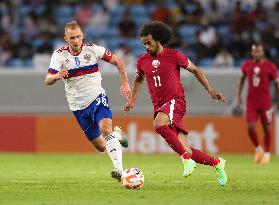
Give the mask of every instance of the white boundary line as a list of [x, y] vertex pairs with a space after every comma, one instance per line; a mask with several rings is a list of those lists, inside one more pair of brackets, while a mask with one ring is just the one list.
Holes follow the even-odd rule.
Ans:
[[[184, 182], [190, 183], [188, 182], [193, 183], [204, 183], [202, 182], [209, 183], [217, 183], [217, 180], [199, 180], [201, 181], [194, 180], [196, 181], [190, 180], [175, 180], [171, 181], [165, 180], [155, 180], [147, 182], [151, 184], [154, 183], [163, 183], [167, 182], [172, 183], [186, 183]], [[230, 182], [237, 183], [248, 183], [252, 182], [259, 183], [279, 183], [279, 180], [269, 180], [265, 181], [263, 180], [253, 181], [237, 180], [233, 180]], [[100, 181], [96, 181], [93, 183], [111, 183], [111, 181], [101, 180]]]
[[17, 183], [41, 183], [44, 181], [27, 180], [9, 180], [10, 182]]

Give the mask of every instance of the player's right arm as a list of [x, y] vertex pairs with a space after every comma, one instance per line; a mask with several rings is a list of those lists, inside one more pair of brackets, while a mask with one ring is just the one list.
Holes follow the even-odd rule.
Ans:
[[242, 105], [242, 100], [241, 95], [243, 88], [246, 77], [246, 76], [242, 74], [239, 81], [238, 85], [237, 96], [237, 105], [240, 106]]
[[275, 87], [276, 94], [277, 110], [279, 110], [279, 79], [277, 66], [275, 64], [271, 63], [271, 72], [270, 74], [272, 79], [273, 79]]
[[242, 104], [242, 100], [241, 95], [243, 88], [246, 77], [245, 70], [245, 63], [241, 68], [241, 74], [240, 79], [238, 84], [237, 95], [237, 106], [240, 106], [241, 108]]
[[62, 69], [62, 65], [63, 66], [61, 61], [60, 58], [59, 50], [54, 52], [51, 58], [51, 60], [47, 75], [46, 76], [45, 81], [46, 85], [51, 85], [55, 83], [56, 81], [61, 79], [66, 78], [68, 77], [68, 73], [67, 69]]
[[212, 98], [212, 99], [216, 99], [222, 102], [226, 103], [227, 101], [226, 97], [219, 91], [216, 90], [211, 87], [208, 80], [203, 71], [194, 64], [189, 60], [188, 61], [188, 65], [187, 70], [193, 74], [200, 83], [206, 90], [208, 93]]
[[131, 96], [129, 100], [124, 107], [124, 111], [126, 115], [129, 111], [131, 109], [135, 106], [137, 98], [141, 89], [145, 76], [144, 78], [144, 74], [139, 74], [137, 73], [133, 82], [133, 84]]
[[135, 106], [137, 98], [143, 83], [145, 76], [145, 74], [141, 67], [142, 67], [142, 57], [141, 57], [137, 59], [136, 66], [136, 75], [133, 82], [132, 92], [128, 101], [124, 107], [124, 111], [126, 115], [127, 114], [131, 108], [132, 109]]
[[275, 81], [274, 83], [276, 92], [276, 96], [277, 104], [277, 110], [279, 110], [279, 81]]
[[61, 70], [57, 73], [56, 74], [48, 73], [47, 74], [45, 80], [46, 85], [50, 85], [54, 84], [57, 80], [63, 79], [68, 77], [68, 73], [67, 69], [63, 69]]
[[177, 51], [176, 55], [177, 65], [180, 67], [184, 68], [188, 71], [192, 73], [200, 83], [206, 90], [211, 97], [225, 103], [227, 102], [226, 96], [225, 98], [222, 94], [222, 93], [216, 90], [212, 89], [207, 78], [202, 70], [199, 68], [186, 57], [182, 52], [178, 51]]

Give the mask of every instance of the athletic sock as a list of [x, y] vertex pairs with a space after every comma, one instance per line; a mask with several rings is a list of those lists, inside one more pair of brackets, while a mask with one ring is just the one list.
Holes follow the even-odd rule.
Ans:
[[208, 165], [212, 166], [216, 166], [220, 161], [219, 159], [206, 154], [206, 153], [203, 152], [197, 149], [191, 147], [192, 153], [192, 154], [191, 158], [196, 162], [200, 164]]
[[249, 130], [248, 132], [250, 139], [255, 147], [258, 147], [259, 145], [257, 133], [253, 130]]
[[122, 156], [122, 150], [121, 145], [117, 137], [112, 134], [110, 134], [105, 138], [106, 144], [106, 149], [108, 154], [110, 158], [113, 163], [114, 167], [115, 168], [122, 172], [123, 171]]
[[181, 156], [182, 161], [190, 159], [190, 155], [186, 152], [182, 155]]
[[264, 151], [266, 152], [270, 152], [271, 146], [271, 135], [270, 130], [265, 130], [264, 134], [265, 132], [264, 139]]
[[263, 149], [260, 145], [255, 148], [255, 152], [259, 152], [263, 150]]
[[190, 157], [188, 153], [185, 150], [183, 146], [179, 140], [177, 135], [166, 125], [165, 125], [158, 127], [156, 130], [157, 133], [161, 135], [172, 149], [182, 157], [182, 159], [190, 159]]

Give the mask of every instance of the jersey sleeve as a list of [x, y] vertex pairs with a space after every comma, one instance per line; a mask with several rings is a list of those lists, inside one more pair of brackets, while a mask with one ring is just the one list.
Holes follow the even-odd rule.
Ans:
[[98, 59], [104, 60], [104, 61], [108, 62], [110, 61], [112, 57], [112, 53], [107, 49], [101, 46], [94, 45], [94, 49]]
[[144, 75], [144, 72], [141, 67], [141, 58], [139, 58], [138, 60], [137, 58], [136, 65], [136, 74], [140, 76], [140, 75]]
[[182, 52], [178, 51], [177, 52], [177, 64], [179, 67], [183, 67], [183, 68], [187, 69], [189, 65], [189, 60]]
[[279, 81], [278, 75], [277, 68], [275, 64], [271, 64], [271, 79], [275, 81]]
[[62, 64], [59, 53], [57, 52], [58, 51], [54, 52], [51, 58], [50, 64], [48, 69], [48, 73], [53, 74], [55, 74], [59, 72], [62, 68]]

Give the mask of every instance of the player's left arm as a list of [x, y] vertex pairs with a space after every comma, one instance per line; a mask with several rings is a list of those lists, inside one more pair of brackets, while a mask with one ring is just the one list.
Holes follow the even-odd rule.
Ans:
[[274, 81], [274, 82], [276, 93], [276, 98], [277, 108], [279, 111], [279, 80], [278, 80]]
[[223, 96], [221, 92], [213, 89], [212, 88], [209, 83], [209, 82], [204, 73], [204, 72], [189, 60], [188, 61], [188, 65], [187, 70], [192, 73], [194, 74], [194, 75], [200, 83], [201, 83], [208, 93], [213, 99], [217, 99], [225, 103], [227, 102], [227, 101], [226, 97]]
[[120, 90], [121, 94], [127, 98], [128, 99], [129, 99], [131, 92], [131, 90], [129, 85], [127, 73], [125, 67], [124, 61], [114, 54], [112, 54], [112, 57], [109, 62], [110, 63], [116, 66], [118, 70], [120, 77], [121, 81], [121, 85]]
[[279, 110], [279, 78], [278, 74], [277, 67], [275, 64], [271, 64], [271, 77], [274, 81], [275, 88], [276, 94], [277, 109]]

